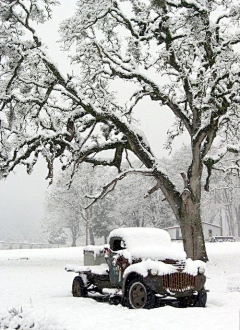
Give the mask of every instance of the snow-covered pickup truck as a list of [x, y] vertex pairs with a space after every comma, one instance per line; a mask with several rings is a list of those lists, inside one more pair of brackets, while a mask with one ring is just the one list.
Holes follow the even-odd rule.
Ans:
[[[111, 231], [109, 238], [109, 246], [95, 247], [97, 246], [88, 246], [84, 248], [84, 266], [67, 265], [65, 269], [80, 274], [74, 278], [72, 286], [72, 293], [74, 297], [86, 297], [94, 293], [109, 296], [112, 301], [117, 301], [130, 308], [152, 308], [156, 305], [156, 301], [170, 297], [174, 300], [178, 300], [178, 305], [182, 307], [193, 306], [204, 307], [207, 299], [207, 294], [204, 286], [206, 279], [205, 274], [205, 263], [199, 260], [194, 261], [186, 258], [185, 252], [174, 249], [171, 245], [171, 240], [169, 234], [164, 230], [153, 228], [121, 228]], [[110, 295], [110, 291], [115, 292]]]

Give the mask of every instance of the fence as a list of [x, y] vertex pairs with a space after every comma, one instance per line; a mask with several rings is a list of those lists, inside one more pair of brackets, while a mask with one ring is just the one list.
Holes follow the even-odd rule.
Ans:
[[19, 249], [33, 249], [50, 248], [55, 248], [59, 247], [58, 244], [40, 243], [35, 243], [17, 242], [8, 242], [0, 241], [0, 250], [4, 250]]

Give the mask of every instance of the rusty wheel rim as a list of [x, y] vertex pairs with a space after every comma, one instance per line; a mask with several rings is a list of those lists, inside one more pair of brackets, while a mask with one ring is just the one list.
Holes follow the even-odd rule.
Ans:
[[133, 308], [135, 308], [135, 309], [144, 307], [145, 304], [147, 299], [147, 294], [145, 286], [140, 282], [136, 282], [131, 286], [129, 294], [130, 298], [130, 302]]

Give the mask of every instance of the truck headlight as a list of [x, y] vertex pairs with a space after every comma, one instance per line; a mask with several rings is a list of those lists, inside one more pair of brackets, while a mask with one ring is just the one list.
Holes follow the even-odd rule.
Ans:
[[205, 272], [205, 268], [203, 267], [199, 267], [198, 269], [198, 273], [201, 275], [203, 275]]
[[156, 269], [151, 269], [151, 275], [156, 276], [158, 274], [158, 270]]

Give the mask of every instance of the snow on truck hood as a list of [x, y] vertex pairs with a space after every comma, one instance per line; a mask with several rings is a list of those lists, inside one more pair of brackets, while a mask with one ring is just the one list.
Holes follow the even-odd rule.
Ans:
[[134, 264], [127, 267], [123, 275], [124, 278], [129, 274], [133, 272], [135, 272], [145, 277], [148, 275], [149, 270], [153, 269], [156, 270], [158, 275], [160, 276], [169, 274], [174, 273], [177, 271], [176, 267], [175, 267], [172, 265], [166, 264], [160, 261], [154, 261], [149, 259], [138, 263]]
[[[161, 276], [169, 274], [175, 273], [178, 271], [176, 266], [169, 264], [165, 264], [164, 262], [147, 259], [141, 262], [134, 264], [133, 264], [126, 268], [125, 273], [124, 271], [123, 277], [125, 277], [129, 274], [133, 272], [135, 272], [145, 277], [147, 276], [149, 271], [152, 269], [156, 270], [158, 275]], [[199, 260], [194, 261], [190, 259], [187, 259], [183, 273], [186, 273], [190, 275], [194, 276], [198, 275], [198, 272], [199, 268], [206, 270], [206, 264], [203, 262]]]
[[160, 260], [162, 261], [167, 259], [178, 260], [185, 260], [186, 258], [186, 253], [183, 251], [178, 251], [174, 249], [170, 248], [172, 247], [167, 248], [156, 246], [153, 246], [149, 247], [137, 247], [126, 250], [122, 250], [118, 251], [119, 253], [128, 259], [130, 259], [130, 263], [133, 259], [140, 259], [144, 260], [148, 259], [155, 260]]
[[167, 259], [180, 260], [186, 260], [186, 255], [184, 251], [178, 251], [174, 249], [171, 245], [171, 240], [170, 236], [168, 232], [162, 229], [154, 228], [130, 227], [132, 228], [121, 228], [113, 230], [110, 234], [109, 239], [113, 237], [120, 237], [125, 241], [127, 251], [123, 250], [119, 251], [123, 256], [127, 253], [129, 258], [130, 256], [135, 259], [142, 259], [163, 260]]

